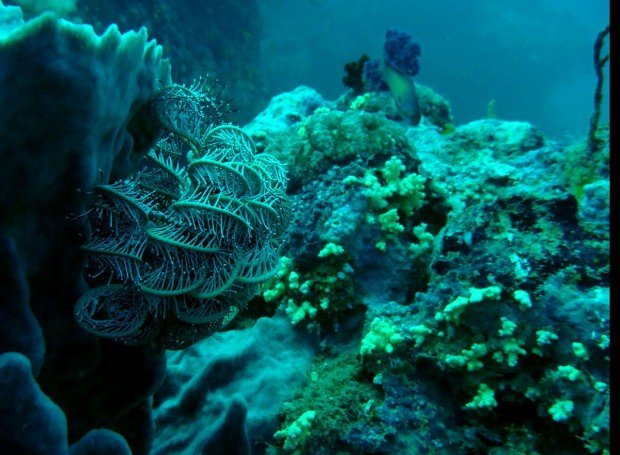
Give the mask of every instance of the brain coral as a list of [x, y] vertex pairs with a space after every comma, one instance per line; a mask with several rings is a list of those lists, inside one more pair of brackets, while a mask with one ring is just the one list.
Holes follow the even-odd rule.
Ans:
[[237, 127], [220, 122], [221, 105], [198, 85], [190, 88], [174, 85], [162, 89], [149, 106], [150, 117], [165, 134], [146, 158], [148, 163], [142, 170], [123, 180], [94, 187], [94, 199], [90, 217], [92, 236], [83, 249], [90, 258], [86, 276], [92, 287], [77, 302], [74, 312], [77, 321], [83, 328], [100, 336], [117, 339], [127, 344], [138, 344], [157, 338], [167, 350], [183, 348], [217, 330], [245, 304], [260, 283], [275, 273], [278, 263], [277, 241], [287, 225], [290, 217], [289, 202], [285, 192], [286, 173], [279, 161], [267, 154], [258, 154], [250, 137]]

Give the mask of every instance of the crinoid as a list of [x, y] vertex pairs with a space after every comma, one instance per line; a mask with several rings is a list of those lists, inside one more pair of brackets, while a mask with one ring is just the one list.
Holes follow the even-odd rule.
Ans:
[[217, 330], [253, 296], [259, 284], [274, 274], [278, 264], [278, 240], [290, 220], [290, 204], [285, 192], [286, 173], [281, 163], [268, 154], [258, 154], [251, 138], [238, 127], [220, 122], [223, 105], [198, 85], [191, 87], [172, 85], [162, 89], [152, 102], [150, 112], [163, 137], [147, 155], [145, 168], [126, 179], [94, 188], [95, 195], [91, 215], [92, 236], [83, 249], [89, 257], [87, 280], [93, 287], [78, 299], [74, 310], [75, 318], [81, 327], [100, 336], [116, 339], [127, 344], [138, 344], [157, 339], [168, 349], [181, 349]]

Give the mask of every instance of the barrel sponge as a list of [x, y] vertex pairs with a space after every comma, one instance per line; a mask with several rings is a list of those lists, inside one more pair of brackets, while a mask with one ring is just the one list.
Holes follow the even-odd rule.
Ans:
[[44, 394], [32, 376], [30, 362], [26, 357], [18, 353], [11, 352], [0, 355], [0, 445], [6, 453], [61, 454], [67, 452], [67, 424], [65, 416], [61, 409]]
[[[132, 118], [160, 86], [170, 82], [170, 64], [162, 56], [162, 48], [154, 41], [148, 41], [146, 28], [122, 34], [114, 24], [99, 37], [90, 25], [70, 23], [49, 12], [26, 22], [21, 21], [14, 8], [4, 7], [0, 2], [0, 18], [8, 16], [0, 35], [0, 159], [3, 164], [0, 170], [0, 205], [2, 212], [11, 214], [10, 220], [2, 217], [6, 234], [15, 238], [18, 246], [32, 262], [29, 266], [36, 268], [38, 258], [44, 255], [54, 233], [47, 230], [44, 236], [34, 228], [46, 224], [39, 216], [56, 212], [55, 217], [83, 211], [84, 198], [75, 196], [75, 189], [89, 190], [95, 184], [107, 181], [112, 171], [128, 163], [135, 140], [128, 127]], [[57, 209], [62, 200], [62, 213]]]
[[123, 437], [111, 430], [100, 428], [89, 432], [77, 442], [69, 447], [68, 440], [67, 420], [63, 412], [41, 389], [33, 377], [29, 360], [19, 352], [0, 353], [0, 447], [5, 451], [1, 453], [22, 454], [70, 455], [131, 454], [129, 447]]
[[131, 455], [131, 450], [126, 440], [120, 435], [110, 430], [103, 428], [99, 428], [90, 431], [77, 442], [73, 444], [69, 447], [69, 455], [106, 455], [110, 454], [119, 455]]
[[19, 5], [27, 16], [33, 16], [48, 11], [53, 11], [57, 14], [63, 16], [73, 13], [77, 10], [77, 0], [14, 0], [15, 4]]
[[21, 262], [18, 258], [14, 243], [4, 235], [0, 226], [0, 278], [0, 337], [0, 353], [13, 351], [18, 352], [28, 357], [32, 366], [33, 375], [37, 376], [41, 369], [43, 362], [45, 347], [42, 330], [29, 305], [29, 293], [27, 281]]

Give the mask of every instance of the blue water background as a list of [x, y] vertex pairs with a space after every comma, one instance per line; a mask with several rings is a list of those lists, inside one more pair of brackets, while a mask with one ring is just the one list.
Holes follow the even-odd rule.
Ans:
[[[420, 40], [422, 47], [421, 69], [416, 81], [430, 86], [448, 99], [452, 106], [456, 124], [486, 117], [488, 102], [495, 99], [497, 118], [512, 120], [526, 120], [536, 125], [548, 136], [559, 139], [585, 135], [592, 110], [595, 79], [593, 64], [593, 45], [596, 35], [609, 21], [609, 2], [601, 0], [484, 0], [468, 1], [446, 0], [260, 0], [263, 25], [262, 58], [267, 94], [272, 96], [302, 84], [310, 85], [328, 98], [336, 98], [342, 91], [343, 64], [367, 52], [373, 59], [381, 56], [385, 30], [395, 27], [411, 33]], [[608, 121], [609, 87], [607, 78], [602, 122]]]

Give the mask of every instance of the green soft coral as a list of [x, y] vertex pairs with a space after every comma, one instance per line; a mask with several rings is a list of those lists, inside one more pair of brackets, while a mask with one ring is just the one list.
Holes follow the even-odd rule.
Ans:
[[406, 167], [401, 159], [395, 156], [391, 156], [389, 160], [385, 162], [384, 168], [378, 171], [379, 177], [374, 173], [377, 171], [368, 171], [362, 181], [363, 185], [368, 188], [367, 193], [369, 200], [371, 209], [377, 212], [385, 209], [389, 207], [396, 208], [401, 211], [407, 216], [412, 216], [424, 204], [425, 192], [424, 193], [426, 179], [422, 176], [416, 173], [412, 173], [406, 174]]
[[263, 297], [266, 302], [274, 302], [280, 305], [289, 317], [293, 325], [302, 324], [327, 330], [331, 330], [339, 324], [342, 317], [352, 311], [356, 305], [356, 300], [352, 284], [353, 270], [348, 261], [346, 250], [340, 245], [333, 243], [327, 243], [318, 254], [317, 267], [309, 271], [297, 271], [292, 260], [285, 257], [281, 259], [280, 269], [272, 279], [263, 286]]
[[497, 405], [494, 392], [487, 384], [483, 383], [479, 387], [476, 396], [469, 402], [465, 406], [466, 409], [477, 410], [489, 410], [495, 408]]
[[296, 420], [284, 429], [277, 431], [274, 435], [275, 439], [283, 440], [283, 446], [284, 450], [297, 453], [300, 453], [307, 439], [310, 435], [310, 431], [312, 427], [312, 422], [316, 416], [316, 411], [306, 411]]
[[386, 318], [375, 318], [371, 323], [370, 331], [363, 338], [360, 349], [360, 354], [363, 356], [367, 356], [376, 351], [382, 351], [390, 355], [394, 350], [395, 345], [402, 343], [405, 339], [393, 322]]
[[383, 237], [376, 245], [377, 249], [385, 251], [387, 241], [395, 239], [398, 235], [404, 232], [407, 224], [407, 219], [415, 216], [425, 202], [426, 192], [425, 194], [426, 178], [414, 172], [407, 173], [405, 165], [401, 159], [392, 155], [384, 164], [383, 168], [377, 169], [369, 169], [361, 179], [350, 175], [344, 180], [344, 184], [362, 184], [366, 189], [365, 194], [368, 199], [369, 211], [366, 215], [366, 221], [372, 224], [378, 223]]

